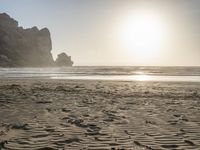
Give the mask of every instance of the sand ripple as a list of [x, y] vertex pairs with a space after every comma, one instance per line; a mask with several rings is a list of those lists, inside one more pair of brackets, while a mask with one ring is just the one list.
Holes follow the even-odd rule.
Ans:
[[186, 85], [183, 83], [143, 83], [111, 82], [83, 82], [67, 81], [63, 82], [59, 81], [26, 81], [22, 82], [16, 81], [3, 81], [0, 86], [1, 93], [0, 96], [0, 117], [0, 149], [11, 150], [75, 150], [79, 149], [84, 150], [105, 150], [109, 149], [114, 150], [130, 149], [135, 150], [196, 150], [200, 149], [200, 84], [194, 84]]

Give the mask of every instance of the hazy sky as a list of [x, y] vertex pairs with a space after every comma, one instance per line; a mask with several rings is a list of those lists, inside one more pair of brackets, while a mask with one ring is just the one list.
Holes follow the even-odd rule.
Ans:
[[[65, 51], [67, 54], [71, 55], [76, 65], [161, 65], [200, 65], [200, 0], [14, 0], [0, 0], [0, 12], [5, 12], [18, 21], [20, 26], [27, 28], [34, 26], [38, 26], [39, 28], [48, 27], [51, 33], [53, 48], [52, 52], [55, 58], [58, 53]], [[147, 25], [139, 24], [143, 27], [137, 27], [132, 23], [135, 17], [146, 16], [143, 18], [149, 18], [149, 13], [157, 19], [144, 22]], [[142, 42], [146, 47], [142, 50], [133, 44], [137, 42]], [[140, 32], [132, 36], [133, 28], [142, 32]], [[142, 30], [147, 31], [147, 36], [140, 36], [141, 33], [144, 34]], [[159, 48], [156, 44], [156, 41], [161, 41], [162, 38], [162, 42], [158, 42]], [[144, 53], [149, 56], [143, 57]], [[157, 50], [155, 52], [154, 50], [156, 46]], [[158, 27], [158, 31], [154, 30]], [[130, 41], [127, 45], [126, 41]]]

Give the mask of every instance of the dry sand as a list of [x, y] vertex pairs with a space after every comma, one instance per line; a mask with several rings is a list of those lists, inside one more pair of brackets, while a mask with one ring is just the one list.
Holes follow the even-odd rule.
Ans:
[[80, 149], [85, 150], [89, 149], [100, 150], [107, 149], [118, 150], [126, 149], [141, 150], [200, 150], [200, 83], [168, 83], [162, 82], [158, 83], [148, 82], [134, 82], [88, 81], [52, 80], [21, 80], [13, 79], [11, 80], [0, 80], [0, 149], [13, 150], [67, 150]]

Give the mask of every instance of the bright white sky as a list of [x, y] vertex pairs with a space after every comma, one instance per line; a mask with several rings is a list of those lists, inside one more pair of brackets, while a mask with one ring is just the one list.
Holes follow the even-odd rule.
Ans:
[[72, 56], [76, 65], [93, 65], [110, 66], [115, 65], [119, 66], [128, 65], [163, 65], [167, 66], [174, 65], [188, 66], [190, 65], [195, 66], [200, 65], [200, 0], [19, 0], [15, 1], [11, 0], [0, 0], [0, 12], [5, 12], [18, 21], [21, 26], [28, 28], [34, 26], [38, 26], [39, 28], [48, 27], [51, 33], [53, 48], [52, 52], [54, 56], [63, 51]]

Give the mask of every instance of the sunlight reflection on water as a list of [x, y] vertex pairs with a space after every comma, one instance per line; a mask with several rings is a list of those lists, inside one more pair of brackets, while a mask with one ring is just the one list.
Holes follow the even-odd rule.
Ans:
[[140, 81], [148, 81], [152, 80], [152, 77], [148, 75], [135, 75], [134, 77], [133, 75], [133, 80]]
[[64, 79], [81, 80], [99, 80], [122, 81], [151, 81], [174, 82], [200, 82], [200, 76], [163, 76], [147, 75], [143, 74], [145, 75], [115, 75], [110, 76], [104, 75], [86, 76], [63, 76], [51, 77], [51, 79]]
[[158, 81], [158, 82], [162, 81], [171, 82], [200, 82], [200, 67], [181, 67], [183, 68], [177, 67], [133, 67], [90, 67], [71, 67], [69, 68], [0, 68], [0, 78], [16, 78], [21, 79], [25, 78], [32, 79], [38, 78], [37, 79], [43, 78], [41, 79], [58, 79], [81, 80], [101, 80], [122, 81], [145, 81], [143, 82], [150, 81]]

